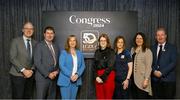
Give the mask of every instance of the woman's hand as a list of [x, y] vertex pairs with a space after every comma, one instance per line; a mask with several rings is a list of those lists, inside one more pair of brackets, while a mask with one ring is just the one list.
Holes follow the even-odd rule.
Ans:
[[76, 74], [72, 76], [71, 77], [71, 81], [73, 82], [77, 81], [78, 77], [78, 75]]
[[147, 88], [149, 81], [150, 80], [146, 79], [143, 81], [143, 87], [144, 89]]
[[129, 84], [129, 80], [127, 79], [123, 81], [122, 86], [123, 84], [123, 89], [126, 90], [127, 89]]
[[103, 83], [102, 79], [100, 77], [96, 77], [96, 81], [99, 83]]

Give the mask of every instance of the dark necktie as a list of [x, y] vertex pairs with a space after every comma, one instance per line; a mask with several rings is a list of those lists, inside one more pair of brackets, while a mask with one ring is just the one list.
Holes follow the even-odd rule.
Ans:
[[[160, 47], [157, 59], [157, 65], [160, 66], [159, 61], [161, 59], [162, 51], [162, 45], [158, 46]], [[159, 69], [159, 68], [158, 67], [158, 69]]]
[[27, 39], [27, 51], [30, 58], [31, 56], [31, 50], [30, 45], [30, 41], [31, 40]]

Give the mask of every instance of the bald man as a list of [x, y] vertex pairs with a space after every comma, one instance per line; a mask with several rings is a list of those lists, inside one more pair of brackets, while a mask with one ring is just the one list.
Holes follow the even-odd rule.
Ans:
[[11, 46], [10, 49], [10, 56], [11, 68], [9, 73], [10, 73], [11, 80], [12, 86], [12, 98], [15, 99], [28, 99], [32, 98], [33, 94], [33, 80], [34, 82], [33, 73], [33, 68], [34, 70], [33, 63], [33, 59], [34, 48], [36, 44], [36, 41], [31, 38], [33, 34], [34, 30], [34, 27], [32, 23], [30, 22], [26, 22], [23, 26], [22, 33], [23, 31], [23, 36], [18, 37], [12, 40]]

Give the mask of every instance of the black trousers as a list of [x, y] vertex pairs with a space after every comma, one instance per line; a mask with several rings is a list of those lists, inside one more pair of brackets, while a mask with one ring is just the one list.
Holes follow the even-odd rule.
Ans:
[[25, 78], [20, 76], [16, 76], [10, 75], [11, 79], [12, 89], [12, 98], [15, 99], [31, 99], [33, 98], [33, 94], [34, 86], [33, 88], [34, 84], [34, 79], [33, 75], [31, 78]]
[[130, 93], [130, 98], [133, 99], [150, 99], [151, 97], [148, 93], [148, 92], [142, 90], [137, 87], [134, 82], [134, 77], [132, 73], [131, 79], [132, 81], [131, 80]]
[[[125, 91], [123, 88], [122, 82], [115, 82], [115, 89], [113, 97], [113, 99], [129, 99], [129, 86]], [[130, 81], [129, 84], [130, 86]]]
[[158, 99], [171, 99], [175, 98], [176, 90], [176, 83], [174, 82], [167, 82], [159, 81], [157, 82], [152, 82], [153, 97], [153, 98]]
[[140, 89], [134, 84], [133, 83], [131, 88], [132, 90], [131, 89], [132, 95], [132, 99], [150, 99], [150, 95], [149, 97], [148, 92], [144, 91]]

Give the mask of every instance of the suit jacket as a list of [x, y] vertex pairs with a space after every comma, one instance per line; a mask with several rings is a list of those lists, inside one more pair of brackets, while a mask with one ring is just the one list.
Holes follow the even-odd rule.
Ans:
[[[49, 80], [48, 76], [50, 72], [57, 70], [58, 70], [57, 64], [58, 65], [57, 63], [55, 67], [54, 64], [54, 60], [50, 50], [46, 42], [44, 41], [40, 41], [42, 42], [38, 43], [35, 49], [34, 58], [34, 62], [36, 69], [35, 77], [36, 81], [44, 81]], [[53, 43], [53, 47], [55, 52], [56, 62], [58, 61], [58, 49]]]
[[[167, 81], [171, 82], [176, 81], [175, 69], [177, 58], [177, 51], [175, 46], [169, 43], [166, 43], [163, 50], [162, 51], [161, 58], [159, 60], [159, 68], [158, 70], [162, 73], [162, 77], [160, 78], [156, 78], [152, 73], [152, 77], [153, 81], [160, 81], [158, 80], [169, 82]], [[154, 70], [151, 72], [155, 72], [153, 71], [157, 70], [157, 48], [158, 44], [156, 44], [152, 46], [153, 58], [152, 70]]]
[[[140, 89], [149, 93], [149, 95], [152, 95], [151, 82], [150, 76], [151, 74], [152, 69], [151, 69], [153, 57], [152, 59], [152, 53], [150, 49], [146, 49], [146, 50], [144, 53], [141, 49], [139, 52], [137, 52], [134, 58], [134, 62], [133, 64], [134, 70], [133, 68], [134, 81], [135, 85]], [[142, 86], [142, 84], [145, 79], [149, 79], [149, 83], [147, 88], [144, 89]], [[135, 52], [133, 47], [131, 50], [131, 54], [133, 54]]]
[[[71, 82], [70, 79], [72, 73], [73, 67], [73, 60], [72, 55], [64, 50], [62, 50], [61, 53], [59, 60], [59, 63], [60, 71], [57, 84], [60, 86], [68, 86], [70, 83]], [[79, 77], [78, 78], [76, 82], [76, 85], [80, 85], [82, 84], [82, 80], [81, 77], [84, 71], [85, 67], [85, 65], [83, 55], [79, 50], [76, 50], [77, 58], [78, 62], [77, 73]]]
[[[33, 56], [32, 59], [30, 58], [26, 49], [25, 42], [24, 44], [23, 36], [20, 37], [18, 37], [12, 40], [10, 51], [10, 56], [11, 68], [9, 73], [15, 76], [23, 76], [23, 75], [20, 71], [24, 68], [30, 69], [34, 69], [33, 64]], [[34, 48], [37, 42], [36, 41], [32, 39], [31, 41], [32, 47], [32, 57], [34, 53]]]

